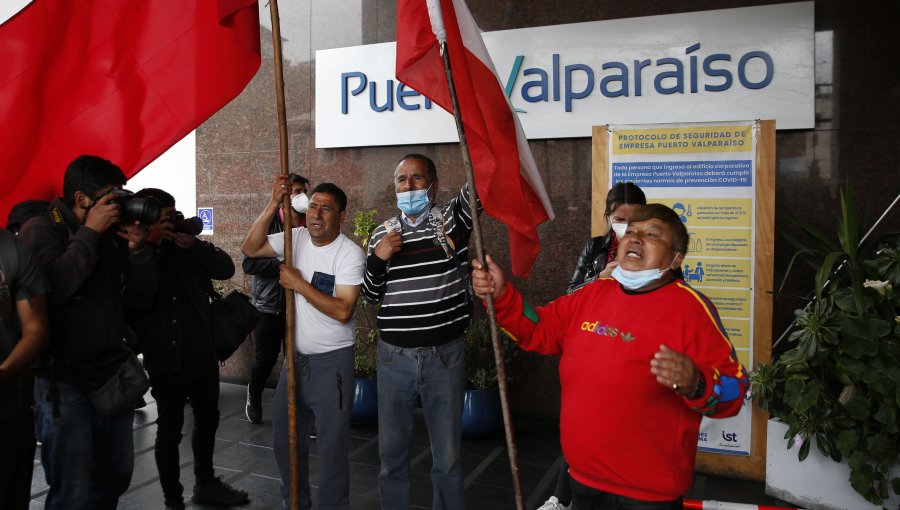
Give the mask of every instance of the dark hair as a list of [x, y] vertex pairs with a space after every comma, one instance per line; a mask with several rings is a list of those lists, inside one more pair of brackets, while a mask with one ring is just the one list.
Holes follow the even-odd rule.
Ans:
[[326, 193], [332, 195], [338, 205], [339, 209], [341, 212], [345, 210], [347, 205], [347, 197], [343, 190], [333, 183], [319, 183], [312, 191], [310, 195], [311, 196], [317, 193]]
[[294, 173], [290, 173], [289, 176], [290, 182], [295, 183], [300, 183], [307, 186], [310, 184], [310, 180], [304, 176]]
[[619, 206], [623, 204], [627, 204], [646, 205], [646, 198], [644, 192], [636, 185], [632, 182], [617, 182], [609, 191], [606, 198], [606, 207], [605, 214], [609, 215]]
[[63, 185], [64, 199], [65, 203], [70, 206], [74, 204], [75, 193], [79, 191], [93, 198], [101, 188], [111, 185], [120, 186], [124, 185], [126, 181], [125, 175], [118, 166], [107, 160], [97, 156], [81, 155], [74, 159], [68, 166], [65, 173]]
[[397, 166], [398, 166], [406, 160], [409, 159], [417, 159], [425, 163], [428, 174], [432, 181], [437, 180], [437, 175], [436, 166], [434, 162], [428, 157], [424, 155], [417, 153], [411, 153], [404, 156], [398, 161]]
[[135, 196], [139, 198], [152, 197], [157, 199], [162, 207], [175, 207], [175, 199], [172, 195], [165, 191], [157, 188], [145, 188], [135, 193]]
[[689, 236], [686, 228], [684, 224], [680, 219], [679, 215], [670, 208], [662, 204], [655, 203], [651, 203], [638, 208], [632, 215], [629, 221], [629, 224], [646, 221], [652, 219], [656, 219], [668, 225], [672, 236], [672, 248], [677, 252], [683, 255], [687, 254]]

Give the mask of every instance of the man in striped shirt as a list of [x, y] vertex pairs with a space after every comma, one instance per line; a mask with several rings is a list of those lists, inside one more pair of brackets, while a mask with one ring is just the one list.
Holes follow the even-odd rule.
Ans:
[[455, 510], [464, 508], [460, 449], [461, 439], [460, 426], [465, 382], [463, 334], [471, 319], [472, 306], [468, 288], [468, 247], [472, 226], [467, 185], [463, 186], [457, 195], [442, 208], [434, 204], [438, 183], [435, 165], [427, 156], [411, 153], [400, 160], [393, 176], [399, 213], [375, 229], [369, 245], [362, 291], [364, 298], [371, 303], [381, 303], [377, 316], [380, 338], [377, 351], [380, 474], [379, 490], [382, 509], [408, 510], [411, 506], [411, 487], [409, 475], [409, 454], [417, 396], [421, 402], [430, 439], [432, 456], [433, 508], [437, 510]]

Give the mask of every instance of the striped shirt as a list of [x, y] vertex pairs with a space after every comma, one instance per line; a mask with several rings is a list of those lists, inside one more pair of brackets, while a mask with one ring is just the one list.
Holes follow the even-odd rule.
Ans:
[[[472, 300], [468, 295], [468, 246], [472, 228], [467, 185], [463, 185], [458, 195], [441, 208], [444, 233], [438, 232], [429, 217], [414, 227], [400, 220], [403, 243], [401, 249], [387, 263], [374, 255], [374, 249], [388, 231], [386, 222], [375, 229], [369, 244], [365, 273], [362, 285], [362, 295], [369, 303], [381, 303], [376, 317], [381, 340], [400, 347], [420, 347], [440, 345], [461, 336], [471, 320]], [[449, 257], [439, 239], [439, 235], [446, 235]]]

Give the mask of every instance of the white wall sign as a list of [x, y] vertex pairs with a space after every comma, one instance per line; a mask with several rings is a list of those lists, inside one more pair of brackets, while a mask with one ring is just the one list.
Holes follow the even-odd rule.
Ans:
[[214, 235], [214, 211], [212, 207], [201, 207], [197, 209], [198, 213], [198, 217], [201, 219], [203, 225], [203, 229], [199, 235]]
[[[507, 94], [518, 113], [528, 139], [590, 137], [592, 125], [615, 123], [703, 122], [755, 118], [775, 118], [778, 129], [808, 129], [814, 127], [814, 2], [783, 4], [520, 29], [484, 33], [484, 39]], [[458, 140], [452, 116], [394, 78], [395, 42], [316, 51], [316, 144], [317, 148], [452, 142]]]

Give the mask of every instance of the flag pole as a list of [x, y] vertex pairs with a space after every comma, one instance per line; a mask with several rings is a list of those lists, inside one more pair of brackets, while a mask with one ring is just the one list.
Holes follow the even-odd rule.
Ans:
[[[294, 359], [295, 344], [294, 340], [295, 322], [294, 292], [285, 292], [285, 312], [286, 322], [284, 340], [284, 351], [285, 375], [287, 379], [288, 437], [290, 468], [290, 510], [299, 510], [299, 464], [297, 454], [298, 436], [297, 432], [295, 364]], [[289, 175], [289, 155], [284, 87], [282, 54], [280, 30], [280, 21], [277, 0], [269, 0], [272, 29], [272, 36], [274, 56], [274, 73], [279, 129], [280, 171], [282, 175]], [[284, 213], [284, 262], [287, 267], [293, 266], [291, 195], [284, 195], [282, 202], [282, 209]]]
[[[498, 383], [504, 427], [517, 510], [524, 510], [525, 506], [521, 486], [514, 430], [512, 423], [508, 395], [508, 389], [504, 358], [504, 348], [500, 340], [492, 294], [486, 297], [491, 336], [496, 365]], [[480, 217], [477, 206], [477, 192], [472, 164], [458, 102], [446, 41], [440, 41], [440, 52], [442, 56], [450, 94], [468, 186], [470, 213], [473, 220], [473, 234], [475, 242], [477, 260], [485, 265], [484, 243], [481, 233]]]

